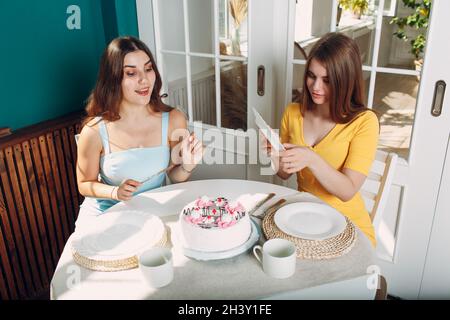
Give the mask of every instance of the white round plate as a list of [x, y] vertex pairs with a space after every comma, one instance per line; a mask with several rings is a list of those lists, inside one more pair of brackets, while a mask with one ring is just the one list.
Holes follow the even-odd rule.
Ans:
[[164, 225], [160, 218], [152, 214], [142, 211], [122, 211], [107, 213], [98, 217], [93, 224], [88, 228], [74, 234], [74, 238], [72, 241], [72, 247], [79, 255], [96, 260], [108, 260], [125, 259], [131, 257], [156, 244], [162, 237], [164, 233]]
[[315, 240], [323, 240], [337, 235], [345, 230], [346, 225], [346, 221], [344, 216], [336, 210], [328, 205], [310, 202], [298, 202], [283, 206], [275, 213], [274, 218], [275, 223], [280, 230], [292, 236], [304, 239]]
[[191, 249], [182, 246], [182, 253], [187, 257], [202, 261], [215, 260], [225, 259], [229, 258], [234, 257], [243, 253], [252, 248], [255, 243], [259, 240], [260, 234], [260, 230], [254, 221], [251, 221], [252, 227], [251, 233], [249, 239], [242, 245], [232, 249], [226, 251], [210, 252], [204, 252]]

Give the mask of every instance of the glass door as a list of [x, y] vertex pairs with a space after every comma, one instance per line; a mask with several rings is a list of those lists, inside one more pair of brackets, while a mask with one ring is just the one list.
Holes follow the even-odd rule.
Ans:
[[198, 121], [215, 127], [247, 130], [247, 87], [248, 53], [248, 1], [212, 0], [154, 0], [153, 7], [155, 20], [156, 54], [170, 105], [179, 107], [186, 113], [191, 122]]
[[[249, 150], [257, 145], [250, 129], [255, 128], [249, 108], [254, 106], [274, 128], [278, 128], [283, 107], [302, 92], [301, 82], [307, 55], [312, 45], [324, 34], [331, 31], [341, 32], [355, 39], [361, 51], [366, 88], [367, 105], [379, 114], [381, 127], [379, 149], [398, 153], [401, 157], [380, 228], [377, 250], [381, 270], [386, 276], [393, 294], [405, 297], [417, 297], [441, 179], [450, 124], [448, 99], [444, 101], [442, 113], [431, 111], [436, 84], [440, 80], [449, 83], [449, 65], [444, 63], [450, 55], [449, 43], [444, 30], [448, 30], [448, 18], [444, 15], [450, 11], [450, 2], [444, 0], [414, 1], [414, 9], [404, 5], [413, 1], [379, 0], [355, 1], [366, 5], [355, 9], [344, 5], [349, 1], [326, 0], [152, 0], [152, 6], [140, 21], [139, 31], [141, 36], [153, 27], [157, 60], [163, 75], [170, 104], [180, 107], [188, 115], [191, 125], [200, 120], [205, 127], [215, 128], [223, 134], [222, 143], [231, 137], [236, 143], [225, 151], [244, 166], [245, 170], [234, 176], [228, 171], [223, 174], [233, 177], [262, 180], [258, 165], [247, 165], [257, 161]], [[259, 96], [258, 70], [264, 70], [265, 77], [259, 83], [266, 90]], [[225, 166], [218, 164], [210, 170], [213, 178]], [[412, 28], [406, 27], [403, 33], [398, 27], [404, 21], [413, 24]], [[150, 2], [144, 0], [137, 0], [139, 17], [139, 8]], [[239, 139], [244, 140], [245, 150], [239, 151]], [[140, 27], [149, 20], [153, 22], [146, 28]], [[420, 69], [415, 68], [415, 59]]]
[[[248, 127], [247, 106], [261, 94], [249, 90], [252, 77], [257, 71], [252, 69], [253, 74], [249, 74], [252, 62], [258, 60], [258, 44], [250, 39], [264, 38], [263, 16], [251, 14], [254, 12], [267, 12], [263, 8], [272, 2], [267, 0], [257, 1], [241, 0], [153, 0], [153, 6], [156, 47], [156, 54], [163, 78], [170, 105], [178, 106], [187, 113], [191, 122], [199, 121], [215, 127], [246, 131]], [[271, 94], [264, 91], [265, 98]]]
[[[191, 126], [208, 131], [209, 136], [202, 136], [207, 139], [211, 136], [217, 136], [211, 142], [210, 147], [228, 153], [210, 165], [246, 164], [244, 172], [239, 178], [269, 181], [270, 177], [260, 175], [257, 168], [256, 131], [247, 129], [255, 128], [252, 114], [247, 111], [251, 105], [260, 111], [269, 123], [273, 122], [271, 111], [272, 100], [271, 83], [271, 59], [270, 52], [272, 43], [264, 40], [266, 36], [271, 34], [271, 25], [273, 0], [152, 0], [152, 8], [143, 0], [137, 0], [139, 24], [145, 34], [152, 26], [154, 37], [146, 36], [151, 41], [153, 37], [157, 61], [163, 80], [163, 91], [168, 94], [167, 103], [182, 110], [186, 115]], [[256, 84], [258, 80], [258, 70], [264, 70], [265, 74], [260, 73], [260, 89]], [[146, 18], [151, 18], [152, 24], [147, 25]], [[224, 168], [218, 167], [211, 172], [218, 172]], [[144, 14], [148, 10], [154, 14]]]
[[392, 293], [404, 297], [417, 297], [438, 193], [449, 130], [448, 111], [440, 113], [431, 109], [435, 96], [435, 89], [439, 80], [446, 82], [450, 72], [443, 62], [450, 53], [444, 30], [449, 30], [444, 13], [450, 10], [448, 1], [436, 0], [430, 1], [368, 0], [364, 9], [346, 6], [353, 1], [325, 0], [321, 1], [305, 0], [289, 0], [288, 46], [285, 103], [294, 100], [302, 91], [301, 82], [304, 72], [305, 59], [312, 45], [326, 32], [342, 32], [355, 40], [360, 48], [366, 85], [367, 106], [378, 113], [381, 126], [379, 149], [399, 154], [400, 159], [389, 201], [380, 226], [377, 250], [381, 270], [387, 277]]

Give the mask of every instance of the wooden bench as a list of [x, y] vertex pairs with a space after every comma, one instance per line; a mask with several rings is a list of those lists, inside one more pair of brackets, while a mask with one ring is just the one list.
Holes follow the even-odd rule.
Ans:
[[83, 112], [76, 112], [63, 117], [18, 130], [7, 136], [0, 138], [0, 299], [32, 299], [48, 295], [50, 281], [66, 241], [74, 229], [74, 223], [83, 197], [78, 193], [75, 170], [77, 151], [74, 137], [80, 130]]

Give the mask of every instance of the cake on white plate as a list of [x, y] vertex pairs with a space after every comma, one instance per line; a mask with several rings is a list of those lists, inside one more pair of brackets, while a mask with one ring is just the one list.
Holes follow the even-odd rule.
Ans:
[[246, 209], [240, 201], [228, 201], [225, 197], [211, 198], [203, 196], [185, 206], [180, 214], [179, 220], [182, 238], [184, 242], [184, 246], [190, 249], [206, 252], [215, 252], [226, 251], [240, 246], [246, 242], [249, 238], [251, 233], [251, 222]]

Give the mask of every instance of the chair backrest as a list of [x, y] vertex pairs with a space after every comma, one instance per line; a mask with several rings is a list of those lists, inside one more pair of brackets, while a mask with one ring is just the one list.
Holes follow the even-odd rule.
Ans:
[[379, 150], [377, 150], [375, 159], [367, 178], [361, 189], [361, 194], [365, 202], [366, 207], [370, 214], [371, 219], [376, 231], [376, 233], [382, 218], [383, 212], [386, 206], [394, 176], [398, 156], [394, 153], [390, 153]]

